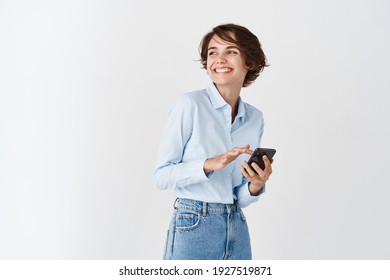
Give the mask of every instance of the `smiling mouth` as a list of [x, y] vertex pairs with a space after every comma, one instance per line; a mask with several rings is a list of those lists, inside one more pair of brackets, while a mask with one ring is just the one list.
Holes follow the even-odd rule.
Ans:
[[217, 73], [227, 73], [232, 71], [232, 68], [217, 68], [213, 70]]

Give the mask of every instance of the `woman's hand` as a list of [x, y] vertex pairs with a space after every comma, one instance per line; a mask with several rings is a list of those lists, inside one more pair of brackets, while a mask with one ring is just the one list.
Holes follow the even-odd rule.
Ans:
[[247, 154], [251, 154], [254, 152], [248, 148], [250, 148], [250, 145], [248, 144], [243, 147], [236, 147], [216, 157], [207, 159], [204, 164], [204, 170], [205, 174], [207, 174], [211, 172], [211, 171], [223, 169], [225, 167], [233, 161], [240, 155], [245, 153]]
[[[273, 161], [271, 162], [266, 155], [265, 156], [264, 154], [263, 159], [265, 165], [265, 169], [263, 171], [255, 162], [250, 165], [254, 168], [252, 169], [245, 160], [243, 163], [244, 164], [240, 166], [240, 169], [242, 173], [248, 180], [250, 182], [249, 187], [249, 192], [254, 196], [259, 194], [261, 190], [264, 186], [266, 182], [269, 178], [272, 173], [272, 167], [271, 165]], [[254, 172], [253, 169], [255, 170]]]

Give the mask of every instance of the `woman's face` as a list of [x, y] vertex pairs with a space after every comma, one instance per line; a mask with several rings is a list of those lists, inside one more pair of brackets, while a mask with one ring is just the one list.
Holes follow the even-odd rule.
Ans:
[[246, 75], [248, 71], [248, 69], [245, 63], [243, 55], [239, 49], [236, 44], [224, 41], [215, 35], [210, 41], [208, 46], [207, 65], [207, 72], [210, 77], [214, 83], [218, 86], [232, 86], [241, 88], [243, 84]]

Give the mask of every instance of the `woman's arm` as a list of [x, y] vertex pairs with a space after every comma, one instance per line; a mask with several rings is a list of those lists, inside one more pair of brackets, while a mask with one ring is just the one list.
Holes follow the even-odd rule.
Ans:
[[163, 131], [153, 177], [155, 185], [161, 189], [171, 189], [184, 187], [204, 181], [209, 180], [204, 172], [203, 168], [206, 158], [201, 158], [191, 161], [183, 162], [183, 156], [187, 142], [190, 138], [193, 131], [194, 105], [191, 99], [187, 95], [182, 95], [181, 97], [171, 109], [168, 115]]

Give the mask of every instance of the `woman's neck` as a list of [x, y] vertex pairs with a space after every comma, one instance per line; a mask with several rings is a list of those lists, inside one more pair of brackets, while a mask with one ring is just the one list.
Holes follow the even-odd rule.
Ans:
[[240, 97], [240, 93], [241, 87], [224, 86], [220, 86], [216, 85], [216, 87], [224, 100], [231, 106], [232, 112], [232, 123], [233, 123], [238, 111], [238, 101]]

